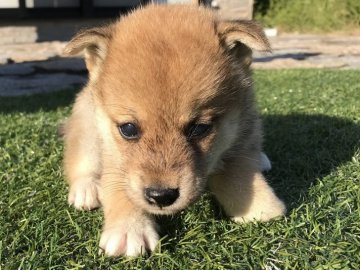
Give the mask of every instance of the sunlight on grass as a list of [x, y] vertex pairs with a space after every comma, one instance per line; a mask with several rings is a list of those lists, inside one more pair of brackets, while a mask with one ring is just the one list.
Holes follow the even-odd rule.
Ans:
[[226, 218], [210, 196], [206, 195], [190, 208], [173, 217], [158, 219], [163, 226], [161, 246], [151, 256], [136, 258], [108, 258], [98, 254], [98, 244], [102, 221], [101, 210], [89, 212], [75, 210], [66, 204], [67, 188], [64, 181], [61, 167], [63, 146], [57, 134], [57, 128], [63, 119], [69, 114], [74, 92], [68, 91], [52, 94], [20, 98], [0, 98], [0, 269], [262, 269], [359, 269], [360, 255], [358, 251], [360, 244], [359, 236], [360, 132], [360, 84], [358, 71], [295, 70], [284, 71], [256, 71], [255, 77], [259, 107], [264, 120], [265, 138], [264, 148], [273, 163], [273, 170], [266, 175], [277, 193], [287, 204], [289, 211], [286, 217], [266, 223], [234, 224]]

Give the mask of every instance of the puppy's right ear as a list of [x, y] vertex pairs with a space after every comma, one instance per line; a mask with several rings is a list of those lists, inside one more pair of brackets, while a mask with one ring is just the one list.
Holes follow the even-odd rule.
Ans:
[[104, 27], [98, 27], [85, 30], [77, 34], [67, 45], [64, 50], [64, 54], [69, 56], [77, 54], [84, 51], [86, 65], [89, 72], [92, 72], [95, 68], [99, 66], [105, 58], [107, 53], [109, 43], [111, 39], [113, 30], [112, 26], [106, 26]]
[[271, 52], [271, 47], [267, 38], [261, 26], [257, 23], [253, 21], [243, 20], [238, 21], [233, 21], [229, 22], [225, 21], [220, 22], [217, 26], [218, 35], [220, 40], [221, 44], [240, 61], [247, 66], [251, 65], [252, 57], [252, 51], [254, 50], [264, 52]]

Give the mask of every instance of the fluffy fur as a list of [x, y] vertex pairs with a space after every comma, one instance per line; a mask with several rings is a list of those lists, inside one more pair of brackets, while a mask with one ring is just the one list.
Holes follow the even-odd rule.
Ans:
[[[105, 219], [100, 245], [108, 256], [137, 255], [155, 248], [158, 240], [157, 228], [153, 214], [172, 214], [186, 207], [193, 202], [207, 189], [215, 196], [228, 215], [236, 222], [265, 221], [284, 214], [285, 208], [265, 180], [260, 170], [270, 168], [270, 162], [261, 151], [261, 124], [255, 107], [250, 68], [252, 49], [270, 51], [269, 44], [261, 28], [256, 23], [248, 21], [230, 22], [220, 22], [212, 12], [197, 6], [176, 5], [166, 6], [150, 5], [132, 13], [111, 25], [81, 32], [66, 46], [66, 53], [70, 55], [84, 51], [86, 63], [90, 73], [89, 83], [77, 97], [72, 114], [64, 126], [65, 148], [64, 168], [70, 186], [69, 203], [80, 209], [91, 209], [102, 206], [104, 211]], [[147, 201], [144, 197], [144, 189], [149, 187], [179, 189], [179, 197], [171, 205], [160, 207]], [[205, 138], [194, 140], [186, 136], [186, 129], [192, 123], [206, 123], [212, 127]], [[119, 133], [118, 126], [124, 123], [135, 123], [141, 131], [140, 139], [133, 141], [125, 140]]]

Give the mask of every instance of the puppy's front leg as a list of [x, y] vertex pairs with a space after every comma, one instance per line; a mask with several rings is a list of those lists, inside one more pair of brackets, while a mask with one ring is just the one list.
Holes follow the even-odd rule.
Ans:
[[245, 157], [238, 157], [225, 163], [223, 172], [210, 177], [209, 182], [209, 188], [223, 207], [225, 211], [234, 221], [239, 223], [257, 220], [260, 221], [266, 221], [284, 214], [286, 210], [282, 201], [278, 199], [271, 187], [269, 186], [261, 172], [258, 160], [259, 155], [248, 155]]
[[64, 163], [65, 173], [70, 187], [68, 199], [69, 204], [74, 205], [75, 208], [89, 210], [100, 206], [100, 202], [98, 186], [101, 172], [100, 151], [100, 141], [98, 137], [97, 128], [95, 122], [94, 108], [92, 99], [90, 89], [84, 89], [79, 95], [76, 100], [72, 114], [63, 127], [65, 144]]
[[[153, 217], [133, 205], [132, 203], [127, 197], [124, 190], [117, 189], [107, 190], [105, 186], [102, 200], [105, 218], [105, 222], [100, 241], [100, 246], [108, 256], [118, 256], [122, 255], [131, 256], [135, 256], [146, 253], [146, 251], [153, 251], [157, 244], [159, 237], [156, 231], [156, 224]], [[106, 185], [106, 179], [102, 182]]]

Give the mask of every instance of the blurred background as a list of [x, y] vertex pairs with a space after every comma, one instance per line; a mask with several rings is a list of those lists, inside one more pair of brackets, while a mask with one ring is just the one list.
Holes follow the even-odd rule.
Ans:
[[359, 33], [360, 19], [360, 0], [317, 0], [313, 1], [307, 0], [254, 0], [254, 18], [267, 26], [277, 27], [283, 31], [290, 32], [294, 31], [299, 32], [307, 32], [317, 33], [341, 31], [352, 33]]
[[[260, 21], [266, 26], [279, 27], [282, 31], [319, 32], [346, 31], [355, 30], [359, 27], [360, 19], [360, 0], [317, 0], [313, 1], [307, 0], [153, 0], [152, 2], [172, 4], [177, 3], [186, 3], [197, 2], [211, 7], [219, 11], [222, 17], [229, 19], [254, 18]], [[151, 2], [151, 0], [0, 0], [0, 19], [48, 18], [61, 17], [112, 17], [141, 5]]]
[[[0, 0], [0, 95], [9, 96], [48, 91], [54, 91], [86, 83], [87, 74], [83, 61], [80, 57], [70, 58], [62, 58], [62, 51], [66, 43], [77, 32], [81, 29], [103, 24], [114, 20], [141, 5], [145, 5], [152, 1], [146, 0]], [[262, 23], [273, 47], [273, 54], [268, 55], [255, 54], [253, 68], [323, 68], [356, 69], [360, 68], [360, 0], [318, 0], [314, 1], [306, 0], [153, 0], [153, 2], [164, 4], [193, 3], [204, 5], [218, 13], [220, 17], [225, 20], [254, 19]]]

